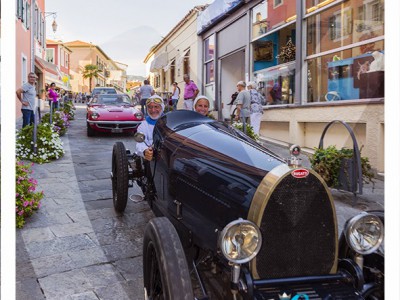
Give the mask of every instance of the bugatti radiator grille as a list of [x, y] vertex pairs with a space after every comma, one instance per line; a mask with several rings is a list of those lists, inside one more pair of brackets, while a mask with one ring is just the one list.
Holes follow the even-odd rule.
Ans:
[[330, 273], [335, 262], [336, 246], [336, 223], [335, 214], [328, 194], [323, 184], [311, 173], [305, 178], [295, 178], [289, 173], [279, 183], [272, 192], [265, 209], [260, 228], [263, 236], [263, 244], [256, 261], [257, 272], [260, 278], [279, 278], [327, 274]]

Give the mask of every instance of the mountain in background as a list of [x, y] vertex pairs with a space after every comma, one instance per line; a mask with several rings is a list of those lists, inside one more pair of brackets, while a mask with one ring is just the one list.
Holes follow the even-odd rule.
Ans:
[[130, 81], [143, 81], [147, 78], [146, 77], [138, 75], [127, 75], [127, 80]]
[[137, 74], [140, 76], [145, 76], [145, 65], [143, 61], [150, 50], [150, 48], [161, 41], [162, 37], [155, 29], [149, 26], [141, 26], [129, 30], [117, 35], [106, 42], [99, 45], [111, 59], [128, 65], [127, 74]]

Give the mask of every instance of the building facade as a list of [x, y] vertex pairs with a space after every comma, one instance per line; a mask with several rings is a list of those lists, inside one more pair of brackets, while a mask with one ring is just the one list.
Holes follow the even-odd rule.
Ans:
[[107, 78], [106, 85], [114, 87], [118, 90], [122, 92], [126, 92], [127, 90], [127, 71], [128, 65], [120, 62], [113, 61], [109, 61], [109, 67], [108, 65], [109, 73], [109, 77]]
[[[181, 92], [180, 99], [183, 99], [184, 82], [183, 77], [184, 74], [189, 74], [190, 78], [200, 87], [202, 86], [201, 68], [201, 40], [197, 33], [197, 17], [199, 12], [203, 10], [206, 6], [196, 6], [188, 12], [176, 26], [156, 45], [150, 50], [144, 61], [146, 64], [147, 75], [151, 82], [157, 93], [164, 97], [168, 97], [168, 95], [172, 90], [172, 83], [177, 82]], [[183, 101], [178, 101], [178, 108], [182, 107]]]
[[[16, 87], [18, 88], [27, 81], [27, 76], [29, 72], [34, 72], [38, 77], [36, 89], [39, 95], [45, 90], [45, 75], [48, 70], [44, 64], [46, 42], [45, 38], [46, 34], [45, 30], [46, 26], [45, 7], [45, 0], [18, 0], [16, 3], [16, 13], [15, 17], [16, 25]], [[20, 118], [22, 116], [21, 109], [21, 105], [20, 101], [16, 101], [16, 118]]]
[[110, 77], [110, 69], [119, 70], [119, 68], [99, 46], [82, 41], [76, 40], [78, 41], [67, 42], [63, 44], [68, 48], [71, 49], [70, 60], [71, 88], [73, 92], [77, 92], [90, 93], [89, 89], [90, 87], [89, 79], [84, 79], [82, 75], [86, 65], [90, 64], [98, 67], [99, 72], [97, 78], [93, 78], [91, 85], [92, 89], [96, 86], [106, 86], [108, 78]]
[[54, 82], [60, 88], [66, 91], [71, 91], [70, 76], [70, 56], [72, 52], [69, 48], [65, 46], [63, 42], [59, 41], [55, 41], [47, 39], [46, 42], [46, 56], [45, 58], [47, 62], [56, 66], [56, 74], [51, 73], [47, 74], [46, 73], [45, 82], [47, 84]]
[[[368, 157], [374, 169], [378, 172], [384, 172], [384, 0], [307, 0], [229, 1], [215, 0], [199, 17], [198, 35], [202, 37], [202, 65], [203, 91], [215, 100], [215, 108], [220, 119], [227, 119], [232, 109], [228, 104], [239, 80], [254, 81], [258, 84], [258, 89], [267, 99], [262, 120], [260, 133], [263, 138], [282, 144], [297, 144], [311, 150], [318, 146], [323, 130], [328, 123], [334, 120], [346, 121], [354, 131], [359, 145], [363, 146], [362, 155]], [[333, 145], [352, 148], [353, 142], [347, 130], [342, 125], [333, 125], [325, 137], [324, 146]], [[281, 97], [272, 97], [271, 88], [279, 82]]]

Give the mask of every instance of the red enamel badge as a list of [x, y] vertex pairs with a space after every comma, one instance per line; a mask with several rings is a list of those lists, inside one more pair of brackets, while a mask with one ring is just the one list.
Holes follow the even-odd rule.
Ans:
[[308, 176], [309, 175], [309, 171], [306, 169], [296, 169], [291, 172], [291, 173], [293, 177], [298, 178], [304, 178]]

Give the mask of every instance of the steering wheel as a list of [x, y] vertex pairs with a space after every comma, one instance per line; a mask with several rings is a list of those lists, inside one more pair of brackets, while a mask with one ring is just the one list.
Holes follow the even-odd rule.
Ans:
[[326, 101], [334, 101], [341, 100], [341, 98], [338, 92], [334, 91], [328, 91], [330, 92], [326, 93], [325, 98]]

